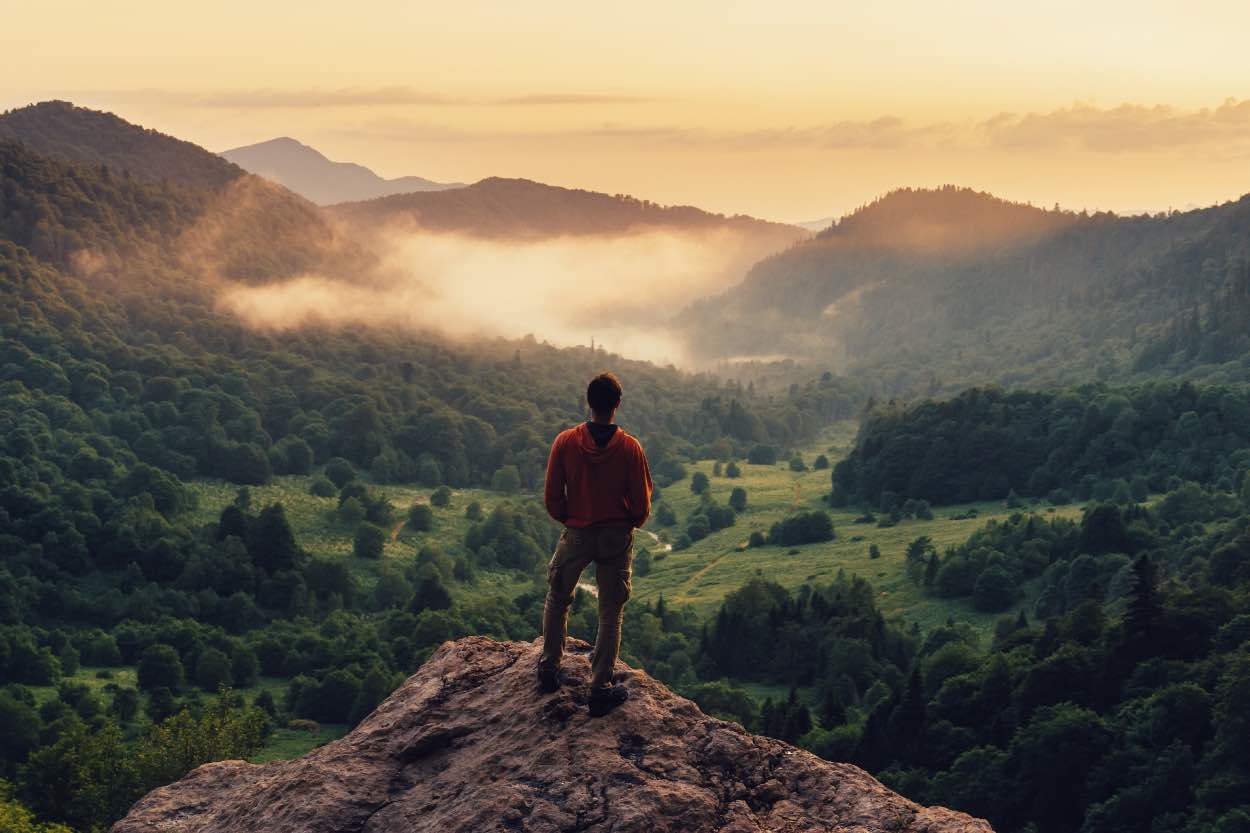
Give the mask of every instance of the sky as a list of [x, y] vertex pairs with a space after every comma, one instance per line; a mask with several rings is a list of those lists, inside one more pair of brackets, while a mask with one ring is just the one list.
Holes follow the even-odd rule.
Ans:
[[287, 134], [337, 159], [365, 164], [385, 176], [417, 175], [452, 182], [507, 175], [791, 222], [843, 214], [895, 187], [959, 184], [1034, 204], [1131, 212], [1213, 204], [1250, 191], [1250, 3], [1177, 0], [865, 2], [649, 2], [391, 2], [387, 0], [181, 3], [116, 0], [110, 3], [0, 0], [0, 110], [54, 97], [106, 110], [218, 151]]

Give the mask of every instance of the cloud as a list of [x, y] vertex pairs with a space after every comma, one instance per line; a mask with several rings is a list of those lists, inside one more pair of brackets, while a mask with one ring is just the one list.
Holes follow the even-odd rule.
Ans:
[[500, 97], [447, 95], [407, 86], [349, 87], [333, 89], [277, 89], [267, 88], [197, 92], [174, 92], [156, 89], [104, 90], [83, 90], [70, 94], [71, 98], [124, 101], [197, 108], [228, 109], [286, 109], [424, 107], [469, 107], [584, 106], [649, 103], [662, 100], [654, 97], [592, 92], [546, 92]]
[[662, 99], [651, 97], [624, 95], [602, 94], [550, 93], [528, 95], [495, 99], [494, 103], [504, 105], [576, 105], [653, 103]]
[[611, 235], [548, 238], [523, 242], [485, 240], [465, 235], [396, 232], [386, 234], [378, 246], [384, 262], [374, 274], [346, 279], [310, 273], [279, 284], [226, 286], [219, 298], [221, 306], [254, 328], [277, 330], [322, 326], [369, 326], [403, 328], [468, 339], [486, 336], [518, 338], [532, 332], [559, 344], [585, 344], [592, 338], [615, 352], [663, 363], [687, 361], [680, 336], [669, 327], [668, 314], [693, 300], [728, 288], [762, 255], [760, 244], [726, 229], [693, 232], [648, 230]]
[[[376, 120], [343, 131], [354, 136], [388, 140], [542, 142], [592, 140], [659, 143], [756, 150], [795, 148], [888, 151], [923, 148], [1016, 151], [1067, 149], [1103, 154], [1160, 152], [1191, 149], [1211, 150], [1234, 156], [1250, 152], [1250, 100], [1229, 99], [1217, 107], [1187, 110], [1167, 105], [1126, 104], [1104, 108], [1085, 103], [1043, 112], [1002, 112], [979, 120], [914, 122], [893, 114], [866, 120], [840, 120], [812, 125], [730, 130], [668, 124], [648, 125], [606, 121], [565, 128], [505, 128], [450, 126], [399, 118]], [[526, 99], [535, 105], [544, 96]], [[574, 98], [554, 97], [570, 104]]]
[[1044, 113], [1000, 114], [979, 124], [976, 130], [993, 146], [1011, 149], [1036, 149], [1063, 146], [1104, 153], [1169, 150], [1215, 145], [1243, 147], [1250, 143], [1250, 100], [1239, 101], [1230, 98], [1218, 107], [1186, 111], [1166, 105], [1147, 106], [1127, 104], [1108, 109], [1087, 105], [1077, 105]]

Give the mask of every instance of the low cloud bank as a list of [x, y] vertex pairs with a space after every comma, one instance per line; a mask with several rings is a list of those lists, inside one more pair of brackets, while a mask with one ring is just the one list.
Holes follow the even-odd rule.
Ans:
[[560, 345], [588, 344], [591, 340], [623, 355], [660, 362], [688, 363], [682, 338], [668, 326], [669, 317], [688, 302], [735, 284], [758, 256], [758, 245], [727, 230], [693, 234], [651, 231], [605, 237], [561, 237], [525, 242], [487, 240], [455, 234], [408, 234], [392, 236], [382, 247], [382, 266], [364, 280], [309, 274], [279, 283], [257, 286], [231, 285], [221, 294], [220, 304], [253, 328], [280, 330], [311, 326], [369, 326], [402, 327], [465, 339], [487, 336], [518, 338], [530, 334]]

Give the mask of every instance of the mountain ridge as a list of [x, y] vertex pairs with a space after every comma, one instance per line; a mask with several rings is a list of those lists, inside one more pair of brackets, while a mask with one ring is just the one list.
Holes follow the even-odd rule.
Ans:
[[1129, 376], [1146, 366], [1177, 372], [1238, 359], [1234, 329], [1245, 316], [1241, 276], [1250, 253], [1250, 197], [1195, 211], [1133, 217], [1044, 209], [949, 185], [941, 189], [900, 189], [851, 213], [813, 238], [757, 262], [739, 285], [691, 304], [674, 318], [704, 357], [766, 355], [832, 359], [846, 372], [889, 375], [888, 392], [932, 394], [978, 384], [1072, 385], [1117, 373]]
[[798, 227], [743, 215], [723, 215], [686, 205], [664, 205], [622, 194], [611, 195], [585, 189], [551, 185], [526, 178], [488, 177], [465, 187], [443, 191], [409, 193], [331, 206], [331, 212], [344, 220], [365, 225], [392, 222], [438, 231], [464, 231], [481, 236], [522, 237], [559, 233], [576, 235], [618, 232], [634, 228], [667, 227], [686, 229], [708, 229], [717, 227], [763, 232], [789, 242], [805, 239], [809, 232]]
[[443, 183], [416, 176], [407, 176], [389, 179], [382, 177], [367, 167], [356, 163], [331, 160], [315, 148], [286, 136], [222, 151], [219, 156], [254, 174], [273, 180], [319, 205], [362, 200], [409, 192], [442, 190], [464, 187], [464, 183]]
[[66, 159], [80, 164], [109, 166], [117, 172], [152, 182], [168, 181], [190, 186], [220, 187], [246, 174], [243, 169], [192, 143], [130, 122], [112, 113], [77, 106], [67, 101], [52, 100], [0, 113], [0, 138], [21, 142], [42, 155]]

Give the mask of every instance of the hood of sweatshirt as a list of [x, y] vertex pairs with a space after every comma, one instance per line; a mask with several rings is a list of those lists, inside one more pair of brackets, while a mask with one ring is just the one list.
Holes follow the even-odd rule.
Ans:
[[586, 424], [582, 423], [576, 429], [575, 439], [577, 447], [585, 460], [592, 464], [606, 461], [618, 453], [624, 446], [625, 432], [618, 427], [604, 447], [599, 447]]

